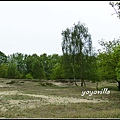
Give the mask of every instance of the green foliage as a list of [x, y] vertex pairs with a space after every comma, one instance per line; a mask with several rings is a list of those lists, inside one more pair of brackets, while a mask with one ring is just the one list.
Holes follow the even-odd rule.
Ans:
[[44, 78], [44, 74], [43, 67], [41, 63], [38, 59], [34, 59], [34, 61], [32, 63], [32, 70], [33, 78], [37, 79], [37, 78], [41, 79]]
[[113, 13], [119, 15], [117, 16], [120, 20], [120, 2], [115, 2], [117, 3], [111, 2], [108, 3], [114, 8], [115, 13]]
[[51, 58], [50, 60], [51, 57], [46, 55], [48, 54], [44, 53], [44, 54], [40, 55], [39, 60], [40, 58], [40, 61], [43, 67], [44, 75], [44, 79], [50, 79], [50, 73], [51, 69], [50, 67], [51, 63], [50, 65]]
[[62, 70], [61, 65], [60, 63], [56, 63], [52, 69], [51, 78], [51, 79], [55, 79], [53, 80], [57, 79], [61, 79], [65, 76], [63, 76], [63, 70], [62, 72], [63, 68]]
[[116, 63], [116, 67], [115, 71], [116, 75], [118, 81], [120, 81], [120, 45], [118, 45], [118, 46], [114, 48], [114, 51], [112, 56], [114, 57]]
[[0, 78], [7, 78], [7, 74], [8, 66], [4, 63], [0, 65]]
[[0, 77], [14, 78], [37, 79], [41, 80], [44, 79], [48, 79], [46, 80], [53, 79], [84, 79], [89, 80], [98, 79], [94, 76], [97, 76], [96, 71], [97, 71], [96, 62], [92, 53], [92, 43], [91, 36], [88, 31], [88, 29], [89, 28], [85, 27], [85, 24], [78, 22], [78, 24], [74, 24], [74, 26], [70, 29], [67, 28], [66, 30], [62, 32], [63, 39], [62, 46], [63, 55], [54, 54], [52, 55], [48, 55], [45, 53], [39, 56], [36, 54], [30, 55], [19, 53], [18, 52], [7, 56], [4, 53], [0, 52]]
[[33, 54], [32, 56], [29, 55], [26, 60], [27, 71], [27, 75], [28, 73], [32, 73], [30, 74], [32, 75], [34, 79], [43, 79], [44, 77], [44, 71], [42, 63], [40, 60], [40, 58], [37, 54]]
[[98, 63], [97, 57], [94, 55], [90, 57], [89, 58], [89, 70], [87, 74], [88, 80], [90, 79], [90, 80], [94, 82], [99, 81], [101, 81], [99, 68]]
[[66, 79], [71, 79], [72, 78], [73, 79], [74, 78], [73, 74], [73, 70], [70, 63], [71, 63], [70, 55], [64, 54], [62, 58], [63, 67], [64, 77]]
[[120, 62], [119, 62], [115, 70], [116, 72], [117, 80], [119, 80], [120, 82]]
[[17, 65], [14, 63], [10, 63], [8, 67], [7, 76], [9, 78], [15, 78], [15, 77], [17, 74]]
[[108, 41], [109, 42], [105, 41], [99, 41], [100, 45], [103, 47], [103, 51], [99, 51], [98, 59], [98, 63], [100, 71], [101, 78], [106, 80], [117, 79], [117, 76], [119, 76], [119, 70], [120, 54], [120, 44], [119, 46], [120, 41], [119, 38], [118, 40]]
[[100, 52], [99, 57], [98, 55], [98, 59], [99, 63], [98, 61], [100, 72], [101, 78], [105, 80], [116, 80], [118, 83], [118, 90], [120, 90], [120, 39], [111, 41], [108, 42], [100, 41], [101, 46], [104, 48], [104, 51]]
[[33, 77], [29, 72], [26, 76], [26, 79], [33, 79]]
[[[54, 77], [56, 79], [57, 77], [58, 79], [57, 74], [60, 70], [56, 69], [56, 64], [59, 64], [61, 67], [62, 62], [61, 61], [61, 57], [63, 57], [58, 55], [58, 54], [49, 55], [45, 54], [45, 53], [39, 56], [37, 54], [29, 55], [25, 54], [25, 55], [21, 53], [14, 53], [12, 54], [7, 56], [6, 61], [1, 61], [4, 59], [1, 59], [0, 72], [0, 77], [7, 78], [18, 78], [18, 79], [22, 78], [39, 79], [50, 79]], [[1, 52], [1, 54], [2, 58], [6, 56]], [[62, 75], [58, 76], [60, 77], [64, 76]]]
[[0, 51], [0, 66], [2, 63], [6, 63], [7, 59], [7, 57], [4, 53]]
[[88, 31], [88, 29], [89, 28], [85, 27], [85, 24], [78, 22], [78, 24], [74, 24], [74, 26], [70, 29], [68, 28], [64, 31], [62, 31], [63, 40], [62, 45], [63, 59], [63, 63], [64, 73], [66, 78], [70, 78], [77, 79], [75, 78], [91, 80], [96, 73], [97, 76], [95, 69], [96, 69], [95, 64], [96, 64], [96, 60], [91, 57], [92, 55], [94, 58], [94, 54], [92, 52], [92, 43], [91, 36]]
[[98, 57], [98, 64], [101, 77], [103, 80], [108, 80], [116, 78], [114, 66], [112, 65], [114, 65], [112, 60], [111, 56], [104, 53], [100, 53]]

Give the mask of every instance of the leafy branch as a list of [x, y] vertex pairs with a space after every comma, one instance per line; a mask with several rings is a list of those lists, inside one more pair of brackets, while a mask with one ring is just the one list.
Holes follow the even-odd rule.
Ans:
[[[113, 8], [115, 11], [116, 12], [111, 15], [116, 14], [118, 15], [117, 18], [118, 16], [120, 20], [120, 2], [116, 2], [116, 3], [110, 1], [110, 3], [109, 3]], [[117, 7], [117, 8], [116, 9], [116, 7]]]

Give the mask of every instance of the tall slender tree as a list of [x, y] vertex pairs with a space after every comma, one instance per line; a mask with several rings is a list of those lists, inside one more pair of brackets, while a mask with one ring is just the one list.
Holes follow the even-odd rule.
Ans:
[[[85, 24], [80, 22], [80, 20], [77, 24], [73, 24], [75, 25], [70, 29], [68, 28], [64, 31], [62, 31], [62, 37], [63, 35], [62, 41], [63, 39], [62, 44], [63, 60], [65, 64], [66, 67], [69, 63], [69, 67], [72, 71], [72, 77], [74, 78], [75, 84], [76, 85], [77, 85], [76, 82], [76, 77], [77, 79], [78, 75], [81, 80], [81, 86], [85, 85], [84, 83], [83, 85], [85, 78], [85, 73], [86, 73], [88, 69], [88, 64], [87, 66], [88, 60], [88, 56], [91, 56], [92, 44], [91, 36], [88, 31], [88, 29], [89, 28], [85, 27]], [[66, 72], [68, 72], [67, 70]], [[68, 62], [65, 62], [66, 61]]]

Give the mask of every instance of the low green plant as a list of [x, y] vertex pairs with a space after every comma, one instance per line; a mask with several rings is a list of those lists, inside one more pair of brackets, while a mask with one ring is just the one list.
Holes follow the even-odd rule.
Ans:
[[27, 79], [33, 79], [33, 76], [29, 73], [25, 76], [26, 78]]

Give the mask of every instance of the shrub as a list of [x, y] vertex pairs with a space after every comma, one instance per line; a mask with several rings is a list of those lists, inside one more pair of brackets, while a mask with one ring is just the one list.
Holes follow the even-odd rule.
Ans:
[[26, 78], [27, 79], [33, 79], [33, 76], [29, 73], [25, 76]]

